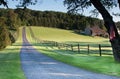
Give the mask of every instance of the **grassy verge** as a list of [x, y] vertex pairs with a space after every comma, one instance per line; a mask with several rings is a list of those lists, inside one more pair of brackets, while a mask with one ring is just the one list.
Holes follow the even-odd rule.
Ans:
[[11, 46], [9, 46], [3, 50], [1, 51], [0, 52], [0, 79], [25, 79], [25, 77], [21, 69], [21, 66], [19, 54], [22, 43], [21, 37], [22, 39], [21, 35], [22, 31], [21, 33], [21, 27], [20, 29], [20, 34], [18, 39], [16, 43], [15, 43]]
[[[27, 32], [28, 36], [27, 37], [32, 44], [33, 44], [36, 49], [46, 55], [51, 57], [55, 59], [71, 65], [81, 68], [95, 72], [104, 74], [118, 76], [120, 77], [120, 64], [115, 62], [112, 56], [104, 56], [100, 57], [95, 55], [96, 56], [92, 55], [93, 56], [82, 54], [78, 54], [74, 52], [70, 51], [59, 50], [53, 47], [54, 48], [49, 47], [49, 46], [36, 43], [35, 42], [33, 39], [31, 39], [30, 33], [28, 29]], [[35, 34], [36, 36], [38, 35], [36, 34]], [[95, 39], [94, 39], [95, 41], [97, 40]], [[88, 37], [87, 39], [89, 39]], [[101, 40], [100, 38], [99, 40]]]
[[[66, 51], [57, 50], [57, 51], [50, 49], [52, 48], [46, 47], [41, 47], [35, 44], [33, 44], [37, 50], [48, 56], [49, 56], [55, 59], [71, 65], [81, 68], [95, 72], [109, 75], [120, 76], [119, 73], [120, 75], [120, 64], [115, 62], [112, 56], [101, 56], [103, 57], [97, 56], [93, 56], [82, 54], [74, 54], [74, 51], [73, 53], [67, 52], [67, 53], [66, 55]], [[63, 53], [60, 53], [61, 52]]]

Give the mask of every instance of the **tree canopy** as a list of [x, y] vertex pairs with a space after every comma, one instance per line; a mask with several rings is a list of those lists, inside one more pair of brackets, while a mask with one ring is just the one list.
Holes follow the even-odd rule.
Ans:
[[[102, 16], [104, 21], [104, 25], [106, 28], [109, 35], [109, 37], [113, 51], [113, 54], [116, 61], [120, 62], [120, 48], [119, 50], [120, 46], [120, 35], [118, 33], [117, 28], [114, 21], [113, 22], [113, 18], [107, 9], [111, 9], [115, 7], [120, 7], [120, 0], [64, 0], [64, 5], [65, 3], [68, 7], [68, 12], [71, 13], [75, 13], [80, 10], [84, 10], [86, 7], [86, 9], [92, 6], [96, 7], [95, 8], [94, 12], [97, 13], [99, 12]], [[21, 6], [25, 8], [25, 10], [28, 5], [32, 5], [36, 4], [38, 0], [19, 0], [21, 2], [19, 3], [18, 7], [22, 7]], [[2, 4], [8, 8], [7, 1], [8, 0], [1, 0], [0, 3], [1, 6]], [[68, 22], [69, 21], [66, 21], [66, 25]], [[17, 0], [15, 0], [17, 1], [19, 1]], [[12, 19], [11, 20], [12, 22]]]
[[[17, 7], [24, 7], [25, 8], [30, 5], [35, 5], [36, 4], [38, 0], [10, 0], [13, 1], [19, 1], [19, 5], [18, 3]], [[2, 4], [8, 8], [9, 8], [8, 5], [7, 1], [8, 2], [10, 1], [7, 0], [0, 0], [0, 5], [2, 5]]]
[[[87, 10], [88, 8], [92, 7], [93, 9], [91, 10], [91, 13], [92, 13], [97, 16], [99, 13], [98, 9], [96, 9], [95, 7], [93, 7], [93, 3], [91, 2], [92, 0], [64, 0], [64, 4], [67, 5], [68, 13], [77, 13], [81, 11], [81, 12], [84, 12], [84, 10]], [[109, 11], [114, 8], [117, 7], [120, 5], [118, 4], [117, 0], [99, 0], [102, 4]], [[118, 13], [114, 13], [114, 15], [117, 15]], [[119, 1], [119, 0], [118, 0]]]
[[[84, 31], [85, 28], [88, 27], [98, 26], [99, 27], [102, 29], [104, 29], [104, 26], [103, 21], [96, 18], [86, 17], [82, 15], [77, 15], [69, 14], [61, 12], [49, 11], [38, 11], [27, 9], [18, 8], [16, 9], [0, 9], [0, 20], [1, 18], [0, 27], [1, 33], [0, 37], [1, 37], [5, 36], [5, 33], [8, 34], [7, 37], [10, 36], [10, 37], [12, 40], [10, 41], [14, 41], [14, 39], [12, 39], [11, 32], [12, 33], [17, 30], [20, 26], [40, 26], [49, 27], [65, 29], [74, 30], [74, 31], [76, 30], [77, 32]], [[5, 46], [5, 43], [1, 41], [0, 40], [1, 45], [3, 43]], [[7, 31], [7, 32], [3, 32], [3, 31]], [[10, 39], [6, 39], [9, 40], [10, 40]]]
[[113, 18], [107, 9], [110, 9], [115, 7], [119, 7], [120, 5], [120, 0], [65, 0], [64, 3], [67, 4], [69, 12], [72, 13], [76, 12], [77, 11], [85, 8], [89, 8], [90, 6], [94, 6], [97, 11], [102, 15], [104, 22], [104, 24], [106, 28], [109, 35], [109, 37], [113, 51], [113, 54], [116, 61], [120, 62], [120, 48], [119, 50], [120, 46], [120, 34], [119, 36], [117, 28], [113, 20]]

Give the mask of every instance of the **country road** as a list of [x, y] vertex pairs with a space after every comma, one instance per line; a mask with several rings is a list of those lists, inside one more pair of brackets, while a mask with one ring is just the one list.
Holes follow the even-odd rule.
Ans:
[[26, 37], [25, 27], [24, 29], [23, 27], [23, 34], [22, 32], [23, 39], [23, 43], [20, 54], [21, 59], [21, 63], [23, 71], [26, 77], [26, 79], [120, 79], [120, 78], [115, 77], [111, 76], [104, 75], [100, 74], [97, 74], [92, 72], [86, 71], [82, 69], [77, 68], [63, 63], [55, 60], [42, 54], [39, 52], [34, 48], [33, 47], [28, 41]]

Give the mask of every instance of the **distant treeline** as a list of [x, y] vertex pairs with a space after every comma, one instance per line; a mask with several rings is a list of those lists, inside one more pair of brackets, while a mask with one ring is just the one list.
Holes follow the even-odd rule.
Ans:
[[[87, 27], [99, 26], [101, 29], [105, 29], [104, 25], [102, 20], [96, 18], [86, 17], [82, 15], [76, 14], [78, 15], [69, 14], [61, 12], [47, 11], [37, 11], [28, 9], [24, 9], [18, 8], [16, 9], [0, 9], [0, 49], [5, 47], [9, 44], [13, 44], [11, 43], [15, 42], [15, 38], [17, 38], [17, 37], [16, 33], [18, 32], [18, 28], [21, 26], [40, 26], [49, 27], [65, 29], [76, 30], [82, 31]], [[119, 22], [118, 25], [120, 25]]]
[[56, 28], [69, 29], [73, 30], [74, 29], [83, 30], [87, 27], [98, 26], [103, 29], [104, 28], [103, 21], [99, 19], [96, 18], [86, 17], [82, 15], [76, 15], [59, 12], [49, 11], [37, 11], [28, 9], [24, 9], [24, 10], [19, 8], [13, 11], [17, 14], [18, 14], [18, 15], [22, 22], [22, 25], [39, 26], [53, 27]]

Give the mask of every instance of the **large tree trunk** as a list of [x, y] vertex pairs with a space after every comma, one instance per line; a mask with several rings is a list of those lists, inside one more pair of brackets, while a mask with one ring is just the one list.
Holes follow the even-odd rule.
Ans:
[[100, 1], [101, 0], [90, 0], [96, 9], [99, 11], [102, 16], [104, 20], [104, 24], [108, 32], [110, 41], [111, 43], [112, 48], [115, 61], [120, 62], [120, 38], [115, 24], [112, 18], [112, 17], [102, 4]]

